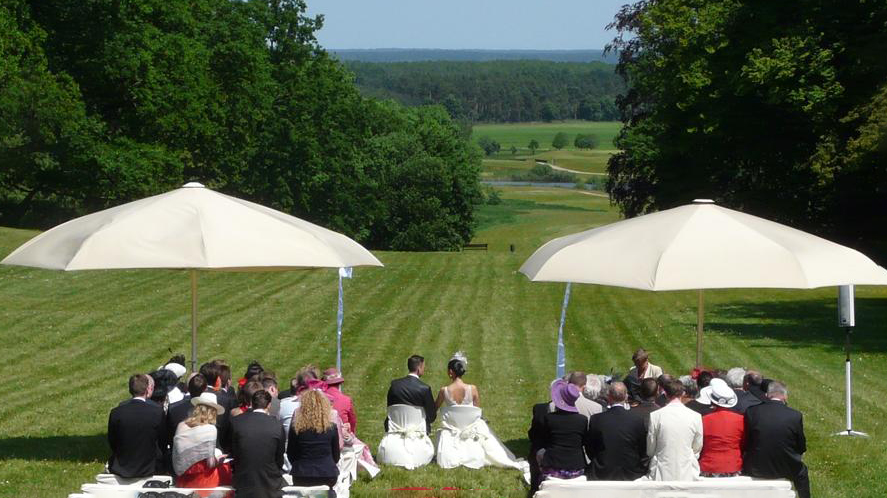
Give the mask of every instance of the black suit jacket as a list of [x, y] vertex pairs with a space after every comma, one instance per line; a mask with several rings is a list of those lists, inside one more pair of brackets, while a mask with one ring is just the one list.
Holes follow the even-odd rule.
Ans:
[[339, 474], [337, 464], [340, 457], [339, 439], [337, 427], [332, 424], [325, 433], [319, 434], [311, 431], [307, 431], [297, 434], [293, 430], [289, 430], [287, 449], [287, 455], [291, 465], [291, 475], [296, 478], [312, 477], [323, 478], [336, 478]]
[[748, 408], [761, 404], [761, 400], [751, 393], [740, 389], [733, 389], [737, 396], [737, 403], [731, 410], [738, 413], [743, 414], [747, 411]]
[[635, 413], [643, 417], [644, 422], [648, 425], [650, 413], [659, 409], [661, 407], [653, 401], [642, 401], [637, 405], [631, 408], [631, 412]]
[[647, 473], [648, 461], [646, 450], [646, 439], [647, 433], [645, 417], [650, 413], [634, 409], [628, 410], [621, 407], [614, 407], [592, 416], [589, 421], [589, 457], [591, 461], [587, 470], [587, 477], [592, 480], [635, 480]]
[[218, 447], [226, 454], [231, 454], [232, 450], [232, 445], [231, 420], [230, 411], [237, 406], [236, 398], [231, 394], [226, 391], [208, 388], [207, 391], [216, 394], [218, 403], [225, 409], [224, 413], [217, 417], [216, 425], [218, 434]]
[[531, 494], [538, 490], [541, 479], [540, 471], [536, 455], [537, 451], [542, 448], [544, 437], [544, 416], [553, 410], [550, 402], [535, 404], [532, 409], [532, 418], [530, 427], [527, 434], [530, 442], [529, 451], [527, 457], [530, 472], [531, 482]]
[[541, 434], [542, 432], [541, 447], [546, 449], [540, 466], [565, 470], [584, 470], [586, 466], [585, 456], [588, 449], [588, 419], [582, 414], [556, 410], [555, 412], [545, 414], [542, 420]]
[[281, 498], [285, 482], [282, 477], [283, 458], [286, 439], [282, 425], [276, 418], [261, 412], [250, 411], [233, 418], [231, 422], [232, 445], [234, 462], [233, 485], [237, 492], [237, 497], [260, 498]]
[[778, 401], [768, 401], [746, 410], [745, 419], [746, 448], [743, 460], [743, 473], [754, 477], [794, 479], [803, 468], [802, 455], [806, 450], [806, 444], [801, 413]]
[[[436, 419], [436, 405], [430, 387], [414, 376], [409, 375], [402, 378], [393, 380], [387, 394], [387, 406], [398, 404], [402, 404], [420, 407], [424, 409], [426, 421], [426, 430], [430, 433], [431, 423]], [[387, 416], [385, 423], [386, 432], [388, 428]]]
[[112, 454], [109, 460], [109, 471], [124, 478], [153, 476], [157, 470], [158, 464], [162, 465], [162, 455], [160, 443], [164, 436], [164, 410], [154, 402], [129, 399], [110, 411], [108, 422], [108, 440]]
[[698, 413], [702, 416], [706, 415], [710, 413], [714, 412], [714, 406], [710, 405], [703, 404], [694, 399], [685, 404], [684, 406]]

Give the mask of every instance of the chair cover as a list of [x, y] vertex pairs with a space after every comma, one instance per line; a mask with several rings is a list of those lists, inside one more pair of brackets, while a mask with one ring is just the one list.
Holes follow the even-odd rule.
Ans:
[[790, 481], [782, 480], [760, 480], [725, 478], [714, 478], [701, 481], [654, 481], [646, 480], [624, 481], [574, 481], [550, 479], [542, 482], [540, 489], [533, 497], [538, 498], [584, 498], [590, 496], [605, 496], [609, 498], [651, 498], [706, 497], [715, 496], [719, 498], [795, 498], [797, 494], [792, 490]]
[[338, 464], [339, 474], [336, 484], [333, 489], [336, 491], [337, 498], [349, 498], [351, 484], [357, 480], [358, 469], [362, 468], [370, 474], [370, 478], [375, 477], [380, 471], [379, 467], [375, 465], [371, 458], [366, 458], [364, 454], [366, 450], [366, 445], [355, 438], [356, 441], [349, 445], [343, 446]]
[[296, 486], [285, 486], [283, 489], [284, 498], [325, 498], [329, 496], [329, 487], [325, 486], [312, 486], [308, 487]]
[[483, 441], [490, 436], [483, 428], [482, 413], [481, 409], [473, 406], [455, 405], [441, 409], [441, 427], [437, 433], [437, 463], [442, 468], [454, 468], [460, 466], [477, 469], [485, 466], [486, 460]]
[[148, 481], [162, 481], [172, 484], [173, 480], [172, 477], [165, 475], [157, 475], [149, 477], [131, 478], [126, 478], [109, 473], [96, 474], [96, 483], [103, 484], [118, 485], [141, 486]]
[[434, 447], [426, 432], [426, 425], [424, 411], [418, 407], [407, 405], [393, 405], [388, 407], [388, 432], [380, 443], [378, 453], [379, 461], [386, 464], [412, 469], [420, 467], [430, 463], [434, 455]]

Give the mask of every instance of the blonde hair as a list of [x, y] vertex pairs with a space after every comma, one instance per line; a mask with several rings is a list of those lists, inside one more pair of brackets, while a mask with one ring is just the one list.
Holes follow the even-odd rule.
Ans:
[[215, 425], [217, 417], [217, 412], [215, 408], [204, 404], [199, 404], [194, 407], [191, 415], [184, 421], [189, 427], [194, 427], [209, 424]]
[[314, 390], [309, 390], [300, 396], [300, 405], [293, 424], [293, 431], [297, 434], [308, 431], [312, 431], [318, 434], [322, 434], [328, 429], [331, 424], [331, 406], [329, 401], [325, 395], [318, 391]]

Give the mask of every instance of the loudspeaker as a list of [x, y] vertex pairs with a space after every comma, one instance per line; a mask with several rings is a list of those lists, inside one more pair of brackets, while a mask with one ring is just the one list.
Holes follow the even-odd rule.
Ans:
[[855, 327], [854, 294], [854, 285], [846, 285], [844, 286], [839, 286], [838, 301], [838, 323], [839, 327]]

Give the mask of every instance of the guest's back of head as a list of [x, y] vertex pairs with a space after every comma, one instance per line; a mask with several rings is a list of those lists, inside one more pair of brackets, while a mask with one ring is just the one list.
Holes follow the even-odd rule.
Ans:
[[763, 379], [762, 375], [758, 372], [754, 370], [748, 370], [745, 375], [743, 379], [744, 388], [747, 389], [751, 387], [755, 387], [760, 388], [762, 383]]
[[729, 386], [734, 389], [743, 389], [744, 379], [746, 373], [745, 369], [739, 367], [735, 367], [728, 370], [725, 377], [725, 380]]
[[178, 378], [174, 373], [169, 370], [162, 368], [150, 373], [150, 375], [154, 382], [154, 389], [151, 397], [152, 401], [162, 404], [166, 398], [167, 394], [177, 386]]
[[225, 388], [229, 387], [232, 376], [230, 367], [225, 360], [218, 359], [220, 360], [215, 360], [218, 366], [220, 385], [221, 388]]
[[625, 403], [628, 397], [628, 394], [626, 386], [623, 382], [617, 381], [612, 381], [609, 386], [608, 391], [608, 401], [610, 405], [615, 405]]
[[698, 374], [697, 380], [697, 385], [699, 389], [705, 388], [710, 385], [711, 379], [715, 376], [709, 371], [703, 371]]
[[303, 432], [310, 431], [320, 434], [326, 431], [331, 424], [331, 405], [327, 397], [321, 392], [314, 390], [308, 390], [301, 397], [301, 403], [295, 416], [294, 415], [293, 431], [298, 434]]
[[247, 406], [252, 407], [252, 399], [255, 393], [264, 389], [262, 383], [255, 380], [251, 380], [244, 385], [238, 393], [238, 401], [241, 406]]
[[153, 386], [153, 380], [149, 375], [143, 374], [133, 374], [129, 380], [128, 386], [130, 394], [134, 397], [145, 396], [147, 395], [149, 390], [152, 390]]
[[650, 378], [646, 378], [641, 381], [640, 386], [640, 397], [642, 401], [646, 402], [650, 402], [654, 401], [658, 392], [658, 384], [656, 379]]
[[217, 413], [216, 409], [208, 405], [200, 404], [194, 406], [190, 416], [183, 421], [190, 427], [195, 427], [201, 425], [215, 425], [217, 418]]
[[570, 383], [576, 386], [581, 390], [585, 386], [587, 382], [587, 377], [585, 373], [581, 371], [575, 371], [571, 372], [565, 376], [565, 380]]
[[595, 400], [600, 396], [603, 384], [599, 376], [595, 374], [588, 374], [586, 377], [586, 381], [582, 391], [584, 397], [591, 400]]
[[253, 360], [248, 365], [243, 377], [248, 380], [252, 379], [254, 376], [262, 374], [264, 370], [261, 364], [257, 361]]
[[207, 383], [208, 388], [215, 388], [219, 379], [220, 373], [220, 368], [219, 364], [215, 360], [202, 364], [199, 371], [201, 375], [203, 375]]
[[425, 360], [423, 356], [417, 355], [413, 355], [408, 358], [407, 363], [407, 368], [410, 373], [414, 373], [418, 372], [420, 368], [424, 365]]
[[696, 397], [698, 393], [697, 383], [690, 375], [684, 375], [679, 378], [681, 382], [684, 390], [683, 395], [687, 397], [692, 399]]
[[250, 405], [253, 410], [262, 410], [267, 409], [271, 402], [272, 398], [271, 394], [267, 391], [263, 389], [259, 389], [253, 393], [250, 399]]
[[207, 383], [205, 378], [202, 374], [198, 373], [191, 377], [188, 382], [188, 392], [191, 398], [196, 398], [207, 389]]
[[671, 400], [680, 397], [684, 391], [684, 387], [680, 380], [674, 379], [669, 380], [671, 381], [666, 382], [661, 386], [668, 400]]

